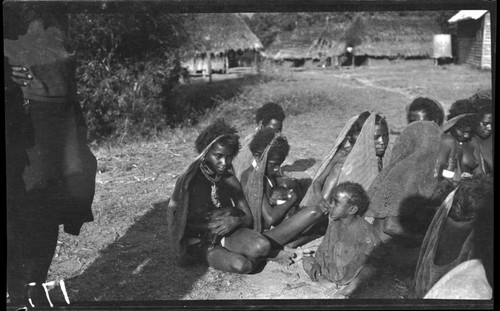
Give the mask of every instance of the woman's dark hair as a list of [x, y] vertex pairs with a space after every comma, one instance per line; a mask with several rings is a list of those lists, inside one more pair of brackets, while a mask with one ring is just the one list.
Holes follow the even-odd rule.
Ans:
[[375, 121], [375, 125], [379, 125], [385, 127], [387, 130], [388, 128], [388, 126], [387, 121], [385, 116], [378, 114], [376, 114]]
[[200, 153], [215, 139], [219, 136], [223, 135], [227, 135], [217, 142], [222, 146], [228, 146], [233, 148], [233, 153], [235, 157], [239, 151], [240, 147], [239, 136], [235, 134], [238, 132], [235, 128], [225, 123], [224, 119], [216, 119], [213, 123], [208, 126], [200, 133], [195, 141], [195, 148], [198, 153]]
[[456, 191], [452, 205], [448, 216], [454, 220], [461, 222], [475, 220], [482, 209], [487, 208], [492, 204], [493, 191], [491, 178], [484, 175], [480, 175], [472, 178], [463, 178], [460, 183]]
[[475, 129], [478, 125], [479, 121], [479, 117], [478, 114], [473, 114], [464, 117], [457, 121], [452, 128], [461, 128], [470, 127], [473, 129]]
[[[266, 148], [273, 140], [276, 134], [273, 129], [265, 128], [258, 131], [250, 143], [249, 148], [252, 154], [256, 155], [260, 157], [263, 153]], [[275, 155], [279, 157], [284, 160], [287, 156], [289, 152], [290, 148], [287, 140], [284, 136], [280, 135], [274, 141], [269, 151], [268, 155]]]
[[412, 101], [408, 108], [407, 120], [409, 123], [409, 115], [411, 111], [424, 111], [434, 122], [440, 126], [443, 124], [444, 118], [444, 111], [438, 102], [432, 99], [425, 97], [418, 97]]
[[360, 184], [352, 182], [342, 182], [335, 187], [334, 191], [332, 191], [332, 196], [339, 192], [343, 192], [347, 193], [350, 197], [349, 203], [358, 207], [358, 211], [357, 211], [356, 215], [362, 216], [366, 211], [369, 205], [370, 201], [369, 197], [364, 189]]
[[472, 101], [468, 99], [461, 99], [456, 101], [450, 106], [449, 113], [447, 116], [447, 120], [449, 120], [455, 117], [463, 114], [472, 113], [476, 113], [477, 111], [474, 107]]
[[265, 104], [256, 110], [255, 119], [255, 120], [257, 124], [261, 123], [265, 126], [269, 124], [270, 120], [275, 119], [281, 122], [283, 122], [285, 118], [285, 115], [283, 110], [281, 106], [273, 102], [270, 102]]

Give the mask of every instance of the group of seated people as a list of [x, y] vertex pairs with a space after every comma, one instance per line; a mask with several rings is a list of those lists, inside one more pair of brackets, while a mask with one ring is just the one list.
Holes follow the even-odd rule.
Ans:
[[478, 93], [470, 98], [454, 102], [446, 119], [441, 104], [429, 98], [419, 97], [406, 107], [408, 125], [397, 137], [390, 155], [385, 155], [389, 144], [389, 126], [383, 114], [366, 111], [349, 119], [306, 189], [302, 189], [302, 182], [282, 174], [281, 168], [291, 148], [282, 132], [285, 114], [281, 106], [275, 103], [266, 103], [256, 111], [257, 129], [240, 144], [236, 129], [219, 118], [200, 133], [195, 143], [199, 155], [179, 176], [169, 203], [168, 224], [172, 246], [180, 265], [204, 263], [218, 270], [244, 274], [252, 273], [266, 261], [282, 256], [297, 256], [293, 249], [320, 236], [312, 255], [302, 258], [303, 268], [314, 282], [322, 278], [342, 286], [341, 294], [349, 298], [376, 273], [376, 267], [382, 256], [384, 245], [416, 245], [421, 247], [415, 274], [415, 294], [417, 298], [446, 298], [453, 295], [439, 288], [439, 280], [465, 261], [474, 260], [479, 262], [471, 267], [482, 272], [477, 281], [487, 288], [472, 298], [491, 298], [492, 236], [492, 183], [493, 167], [492, 144], [492, 106], [491, 93]]

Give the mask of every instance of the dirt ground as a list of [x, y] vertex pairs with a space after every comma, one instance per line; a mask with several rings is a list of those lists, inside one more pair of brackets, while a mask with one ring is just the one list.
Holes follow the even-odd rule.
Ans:
[[[99, 165], [94, 210], [95, 221], [85, 225], [80, 236], [74, 237], [61, 232], [56, 255], [51, 266], [49, 280], [65, 279], [70, 298], [74, 302], [114, 301], [187, 300], [318, 299], [334, 299], [336, 290], [327, 284], [311, 282], [303, 270], [300, 262], [289, 266], [269, 261], [261, 272], [250, 275], [239, 275], [221, 272], [205, 267], [180, 268], [174, 264], [173, 255], [168, 245], [166, 206], [178, 174], [195, 156], [193, 148], [196, 130], [175, 134], [164, 141], [147, 142], [116, 148], [102, 148], [95, 151]], [[332, 104], [319, 110], [287, 117], [283, 132], [287, 137], [291, 146], [290, 156], [284, 164], [288, 174], [301, 178], [310, 178], [321, 163], [347, 119], [364, 110], [376, 110], [385, 113], [391, 130], [400, 132], [406, 124], [404, 108], [414, 97], [425, 96], [437, 99], [447, 110], [454, 100], [468, 97], [481, 88], [491, 88], [491, 73], [464, 66], [434, 66], [432, 60], [376, 64], [370, 67], [338, 70], [296, 71], [288, 76], [287, 82], [293, 88], [322, 93], [332, 98]], [[394, 248], [388, 253], [386, 265], [379, 272], [379, 276], [352, 298], [393, 299], [413, 299], [412, 279], [419, 248]], [[50, 291], [54, 301], [63, 301], [59, 288]], [[253, 130], [252, 125], [240, 130], [242, 138]], [[272, 81], [261, 88], [276, 88]]]

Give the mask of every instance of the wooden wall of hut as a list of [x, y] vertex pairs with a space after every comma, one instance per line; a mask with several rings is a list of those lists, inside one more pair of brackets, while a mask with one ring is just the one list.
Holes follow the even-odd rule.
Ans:
[[193, 58], [186, 62], [187, 67], [190, 74], [196, 74], [201, 73], [205, 75], [212, 73], [227, 73], [228, 65], [228, 59], [226, 53], [219, 53], [215, 55], [211, 54], [208, 58], [206, 54], [203, 54]]
[[483, 36], [482, 61], [481, 68], [486, 68], [491, 69], [492, 63], [492, 55], [491, 44], [492, 46], [491, 37], [491, 24], [490, 13], [487, 13], [484, 18], [483, 29]]
[[458, 22], [457, 31], [457, 63], [461, 64], [466, 63], [481, 68], [491, 68], [491, 44], [490, 17], [488, 13], [484, 17], [478, 20], [467, 20]]
[[240, 49], [240, 51], [230, 54], [229, 64], [229, 68], [236, 67], [258, 67], [258, 52], [254, 50], [249, 50], [241, 51]]
[[226, 53], [223, 52], [215, 54], [210, 54], [210, 58], [205, 54], [201, 54], [196, 57], [191, 58], [184, 63], [188, 71], [192, 75], [199, 74], [208, 75], [212, 73], [226, 74], [230, 68], [237, 67], [253, 67], [258, 70], [260, 59], [257, 51], [247, 51], [239, 53], [233, 51], [229, 51]]

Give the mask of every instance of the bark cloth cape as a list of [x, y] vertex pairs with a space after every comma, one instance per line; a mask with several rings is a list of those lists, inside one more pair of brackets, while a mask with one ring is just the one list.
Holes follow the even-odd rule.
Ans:
[[276, 138], [281, 136], [281, 134], [276, 134], [276, 135], [266, 148], [260, 158], [254, 171], [249, 175], [247, 183], [244, 189], [245, 198], [246, 198], [253, 216], [253, 229], [261, 233], [264, 230], [262, 220], [262, 202], [264, 198], [265, 194], [264, 190], [265, 174], [268, 155], [269, 151], [273, 145], [276, 140]]
[[450, 263], [440, 266], [434, 264], [435, 256], [439, 240], [453, 202], [456, 189], [448, 195], [448, 196], [439, 208], [434, 217], [425, 235], [420, 251], [415, 274], [415, 291], [418, 298], [422, 298], [441, 277], [461, 263], [472, 258], [473, 254], [473, 239], [474, 231], [472, 231], [466, 239], [457, 258]]
[[253, 156], [250, 150], [249, 146], [252, 140], [256, 133], [254, 132], [244, 138], [240, 151], [236, 157], [234, 158], [232, 163], [233, 167], [234, 174], [238, 180], [241, 180], [241, 176], [244, 171], [249, 167], [250, 167], [253, 159]]
[[480, 259], [472, 259], [463, 262], [451, 270], [440, 279], [426, 294], [423, 298], [426, 299], [493, 299], [493, 290], [487, 279], [484, 266]]
[[184, 238], [184, 234], [187, 220], [189, 205], [189, 189], [191, 181], [196, 174], [199, 168], [201, 163], [208, 152], [214, 144], [227, 135], [221, 135], [216, 138], [195, 158], [193, 162], [182, 171], [177, 180], [171, 197], [168, 206], [168, 215], [167, 224], [169, 229], [170, 243], [178, 260], [183, 258], [187, 251], [187, 244]]
[[32, 129], [32, 140], [26, 151], [29, 161], [22, 176], [25, 186], [27, 203], [22, 208], [27, 209], [21, 213], [35, 217], [50, 217], [64, 225], [64, 229], [67, 233], [78, 235], [83, 224], [93, 220], [91, 208], [95, 190], [96, 160], [86, 143], [87, 130], [80, 106], [77, 100], [75, 71], [76, 65], [75, 53], [68, 52], [65, 43], [65, 34], [59, 25], [45, 26], [41, 20], [37, 19], [29, 24], [27, 32], [12, 40], [4, 38], [4, 55], [11, 66], [22, 66], [29, 69], [33, 78], [27, 86], [22, 88], [25, 112]]
[[[372, 182], [378, 174], [378, 165], [375, 150], [373, 136], [375, 128], [375, 120], [376, 114], [371, 112], [364, 124], [358, 137], [342, 168], [339, 178], [338, 183], [349, 181], [361, 184], [365, 190], [369, 188]], [[345, 139], [348, 132], [359, 116], [354, 116], [348, 120], [335, 142], [333, 147], [324, 160], [313, 178], [313, 183], [327, 167], [336, 154], [341, 144]], [[313, 194], [313, 186], [311, 184], [299, 206], [308, 206], [316, 204], [318, 200]], [[389, 157], [387, 150], [383, 159], [385, 167]]]
[[365, 214], [366, 217], [384, 218], [390, 216], [399, 216], [402, 211], [401, 209], [405, 199], [415, 196], [422, 200], [430, 199], [435, 190], [438, 185], [438, 180], [434, 176], [434, 168], [440, 147], [440, 138], [442, 132], [437, 124], [432, 121], [417, 121], [409, 124], [401, 133], [392, 150], [390, 162], [380, 173], [375, 179], [368, 191], [370, 199], [370, 204]]

